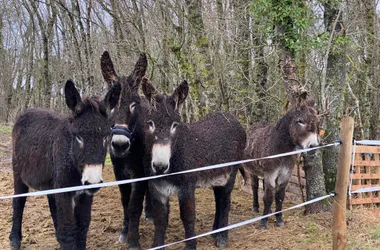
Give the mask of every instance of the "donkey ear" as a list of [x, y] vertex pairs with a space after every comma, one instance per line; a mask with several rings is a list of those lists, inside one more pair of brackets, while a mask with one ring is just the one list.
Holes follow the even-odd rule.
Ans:
[[146, 98], [149, 102], [151, 106], [155, 107], [155, 96], [157, 93], [156, 89], [153, 86], [149, 81], [148, 78], [144, 77], [143, 76], [142, 83], [142, 90]]
[[72, 80], [68, 80], [65, 85], [65, 91], [64, 89], [65, 95], [66, 103], [69, 108], [75, 113], [79, 113], [80, 111], [82, 102], [81, 97]]
[[121, 91], [121, 86], [118, 82], [112, 85], [112, 86], [107, 93], [103, 100], [104, 105], [105, 105], [108, 110], [112, 110], [117, 104], [119, 100], [119, 98]]
[[145, 74], [147, 69], [147, 57], [145, 53], [140, 53], [139, 59], [138, 60], [135, 65], [133, 72], [133, 74], [134, 76], [142, 78]]
[[142, 79], [145, 75], [147, 68], [147, 58], [145, 53], [140, 53], [139, 59], [138, 60], [135, 65], [134, 69], [132, 73], [132, 77], [133, 81], [131, 83], [131, 87], [137, 90]]
[[175, 89], [172, 95], [173, 100], [174, 98], [175, 104], [175, 110], [178, 110], [180, 106], [184, 102], [188, 95], [189, 89], [188, 82], [185, 80], [183, 80], [181, 84]]
[[104, 79], [107, 83], [109, 88], [111, 88], [114, 82], [115, 82], [118, 77], [114, 68], [114, 67], [113, 63], [111, 59], [108, 51], [104, 51], [101, 57], [101, 66], [102, 72]]

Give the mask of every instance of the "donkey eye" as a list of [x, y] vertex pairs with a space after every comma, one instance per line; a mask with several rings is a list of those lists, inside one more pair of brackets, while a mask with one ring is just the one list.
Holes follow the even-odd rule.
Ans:
[[173, 133], [174, 133], [176, 129], [179, 124], [178, 122], [173, 122], [170, 130], [172, 134]]
[[153, 121], [152, 120], [148, 120], [150, 121], [147, 121], [149, 128], [149, 129], [152, 133], [155, 129], [155, 125]]
[[297, 121], [297, 125], [298, 124], [302, 126], [305, 126], [305, 124], [302, 120], [298, 120], [300, 121]]
[[84, 142], [83, 138], [79, 136], [77, 136], [75, 137], [78, 143], [79, 143], [79, 147], [82, 148], [83, 148]]
[[133, 104], [132, 102], [129, 106], [131, 114], [132, 113], [134, 112], [136, 104], [134, 101]]

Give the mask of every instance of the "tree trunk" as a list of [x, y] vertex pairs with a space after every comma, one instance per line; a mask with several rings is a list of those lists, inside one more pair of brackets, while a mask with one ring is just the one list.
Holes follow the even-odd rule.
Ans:
[[[235, 37], [236, 51], [236, 56], [237, 64], [236, 85], [238, 86], [243, 96], [247, 96], [250, 91], [250, 73], [251, 53], [250, 24], [250, 16], [249, 12], [250, 8], [250, 3], [244, 0], [233, 0], [232, 3], [234, 10], [235, 17], [234, 18], [237, 25], [237, 29]], [[253, 105], [248, 97], [242, 97], [241, 103], [246, 107], [241, 111], [243, 111], [242, 116], [247, 118], [247, 123], [248, 125], [253, 114]]]
[[[210, 59], [208, 55], [208, 38], [204, 27], [202, 13], [202, 0], [185, 0], [186, 5], [188, 13], [187, 19], [189, 23], [188, 43], [185, 48], [191, 52], [191, 47], [195, 45], [197, 54], [189, 57], [189, 62], [192, 66], [192, 70], [189, 66], [193, 80], [192, 84], [195, 89], [194, 93], [197, 100], [199, 102], [196, 108], [198, 112], [199, 117], [195, 117], [198, 118], [203, 116], [207, 113], [208, 105], [208, 97], [205, 93], [205, 84], [212, 79], [213, 79]], [[204, 65], [204, 69], [200, 63], [202, 61]]]
[[268, 65], [264, 59], [264, 45], [260, 38], [258, 33], [253, 39], [255, 48], [255, 54], [256, 74], [256, 78], [255, 91], [257, 96], [257, 100], [255, 109], [256, 113], [256, 119], [260, 121], [267, 121], [268, 117], [266, 116], [265, 107], [265, 98], [267, 89], [268, 71]]
[[42, 102], [44, 107], [50, 108], [52, 85], [51, 77], [49, 68], [50, 60], [49, 56], [51, 51], [51, 37], [53, 33], [53, 28], [56, 20], [57, 14], [54, 3], [54, 1], [46, 2], [46, 7], [48, 14], [47, 20], [43, 19], [39, 11], [39, 6], [36, 5], [36, 2], [32, 1], [30, 2], [38, 20], [42, 40], [43, 56], [43, 78], [42, 82], [41, 91], [43, 91], [43, 100]]
[[[332, 1], [329, 1], [324, 4], [325, 10], [324, 17], [325, 27], [329, 33], [334, 32], [332, 43], [331, 45], [334, 50], [334, 53], [327, 52], [328, 60], [327, 58], [326, 86], [325, 93], [322, 97], [322, 106], [321, 104], [322, 113], [327, 114], [321, 118], [321, 128], [325, 130], [325, 134], [324, 143], [331, 143], [339, 139], [339, 117], [342, 115], [343, 111], [344, 88], [346, 79], [346, 63], [345, 46], [333, 43], [337, 35], [344, 34], [344, 30], [336, 32], [338, 30], [332, 30], [332, 26], [336, 23], [336, 29], [342, 29], [343, 27], [341, 16], [336, 20], [339, 11], [336, 6], [333, 6]], [[337, 160], [338, 162], [338, 148], [336, 147], [323, 149], [322, 157], [325, 176], [325, 183], [327, 192], [333, 191], [335, 187]]]
[[[227, 87], [227, 82], [225, 79], [225, 65], [223, 65], [226, 56], [222, 54], [226, 46], [227, 40], [227, 39], [223, 40], [226, 29], [225, 13], [224, 13], [222, 0], [217, 0], [216, 4], [217, 4], [218, 29], [218, 33], [216, 35], [216, 39], [214, 48], [214, 64], [215, 69], [214, 76], [215, 82], [219, 89], [219, 94], [220, 98], [217, 101], [217, 106], [219, 110], [228, 111], [230, 110], [229, 101], [229, 93]], [[222, 44], [224, 44], [224, 48], [222, 48]]]
[[376, 1], [372, 0], [365, 0], [363, 1], [365, 17], [366, 37], [367, 44], [366, 47], [366, 59], [365, 61], [367, 73], [367, 85], [369, 86], [368, 91], [369, 111], [370, 111], [368, 115], [369, 119], [369, 139], [372, 140], [378, 139], [379, 131], [378, 132], [379, 124], [379, 106], [378, 87], [380, 86], [375, 80], [375, 69], [377, 66], [377, 62], [375, 62], [376, 38], [375, 30], [376, 26]]
[[[296, 71], [296, 67], [293, 61], [295, 56], [295, 54], [293, 50], [287, 47], [285, 40], [286, 35], [285, 26], [290, 27], [292, 26], [293, 21], [290, 17], [285, 19], [285, 21], [276, 25], [277, 31], [276, 35], [280, 38], [278, 42], [280, 51], [280, 68], [282, 73], [283, 83], [286, 90], [289, 103], [294, 107], [311, 96], [310, 90], [306, 89], [306, 85], [302, 84], [300, 79], [299, 79]], [[323, 173], [323, 169], [320, 152], [313, 152], [316, 154], [303, 154], [305, 170], [307, 191], [307, 200], [322, 196], [326, 194]], [[321, 201], [305, 206], [305, 213], [315, 213], [323, 211], [330, 207], [325, 205], [325, 201]], [[305, 75], [303, 72], [299, 75]]]

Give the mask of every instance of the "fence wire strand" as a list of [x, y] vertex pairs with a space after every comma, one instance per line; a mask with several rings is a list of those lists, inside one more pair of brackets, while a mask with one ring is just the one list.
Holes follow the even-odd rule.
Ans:
[[155, 250], [174, 245], [188, 241], [207, 236], [225, 231], [253, 223], [261, 220], [262, 219], [267, 218], [274, 215], [288, 211], [305, 206], [325, 199], [331, 197], [335, 196], [335, 193], [330, 193], [330, 194], [319, 197], [291, 207], [289, 208], [284, 209], [280, 211], [269, 214], [251, 219], [221, 228], [192, 237], [181, 240], [176, 242], [170, 243], [164, 245], [151, 248], [147, 249], [150, 250]]

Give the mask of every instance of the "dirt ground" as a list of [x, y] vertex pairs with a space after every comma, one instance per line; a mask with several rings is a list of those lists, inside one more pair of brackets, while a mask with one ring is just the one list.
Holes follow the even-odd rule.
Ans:
[[[269, 229], [263, 232], [256, 230], [257, 223], [234, 229], [229, 232], [229, 249], [331, 249], [331, 225], [332, 217], [330, 212], [307, 216], [303, 216], [303, 208], [284, 213], [284, 219], [286, 224], [284, 228], [275, 228], [274, 223], [274, 218], [271, 218]], [[127, 249], [127, 245], [117, 243], [122, 222], [122, 210], [119, 192], [117, 187], [108, 187], [100, 190], [95, 196], [91, 223], [87, 240], [88, 249]], [[55, 238], [53, 224], [50, 216], [46, 197], [32, 197], [27, 200], [23, 221], [23, 232], [22, 249], [58, 249], [58, 244]], [[380, 210], [362, 208], [348, 212], [348, 227], [349, 231], [348, 238], [348, 249], [380, 249]], [[12, 174], [11, 170], [10, 129], [0, 128], [0, 196], [13, 194]], [[196, 230], [197, 234], [209, 231], [212, 227], [214, 208], [213, 194], [211, 189], [199, 189], [196, 194], [197, 202], [197, 215]], [[230, 218], [230, 223], [235, 223], [249, 219], [253, 217], [251, 206], [252, 198], [247, 194], [237, 188], [233, 191]], [[0, 249], [9, 249], [8, 237], [11, 225], [11, 200], [0, 200]], [[184, 231], [179, 215], [178, 205], [176, 197], [171, 197], [171, 211], [166, 243], [181, 240], [184, 236]], [[143, 249], [149, 248], [152, 242], [154, 229], [152, 224], [142, 219], [140, 231], [140, 239]], [[213, 238], [209, 236], [198, 240], [198, 250], [215, 249]], [[296, 197], [289, 195], [284, 204], [285, 208], [301, 203]], [[104, 176], [105, 182], [114, 180], [111, 167], [106, 166]], [[183, 249], [185, 244], [179, 244], [166, 249]]]

